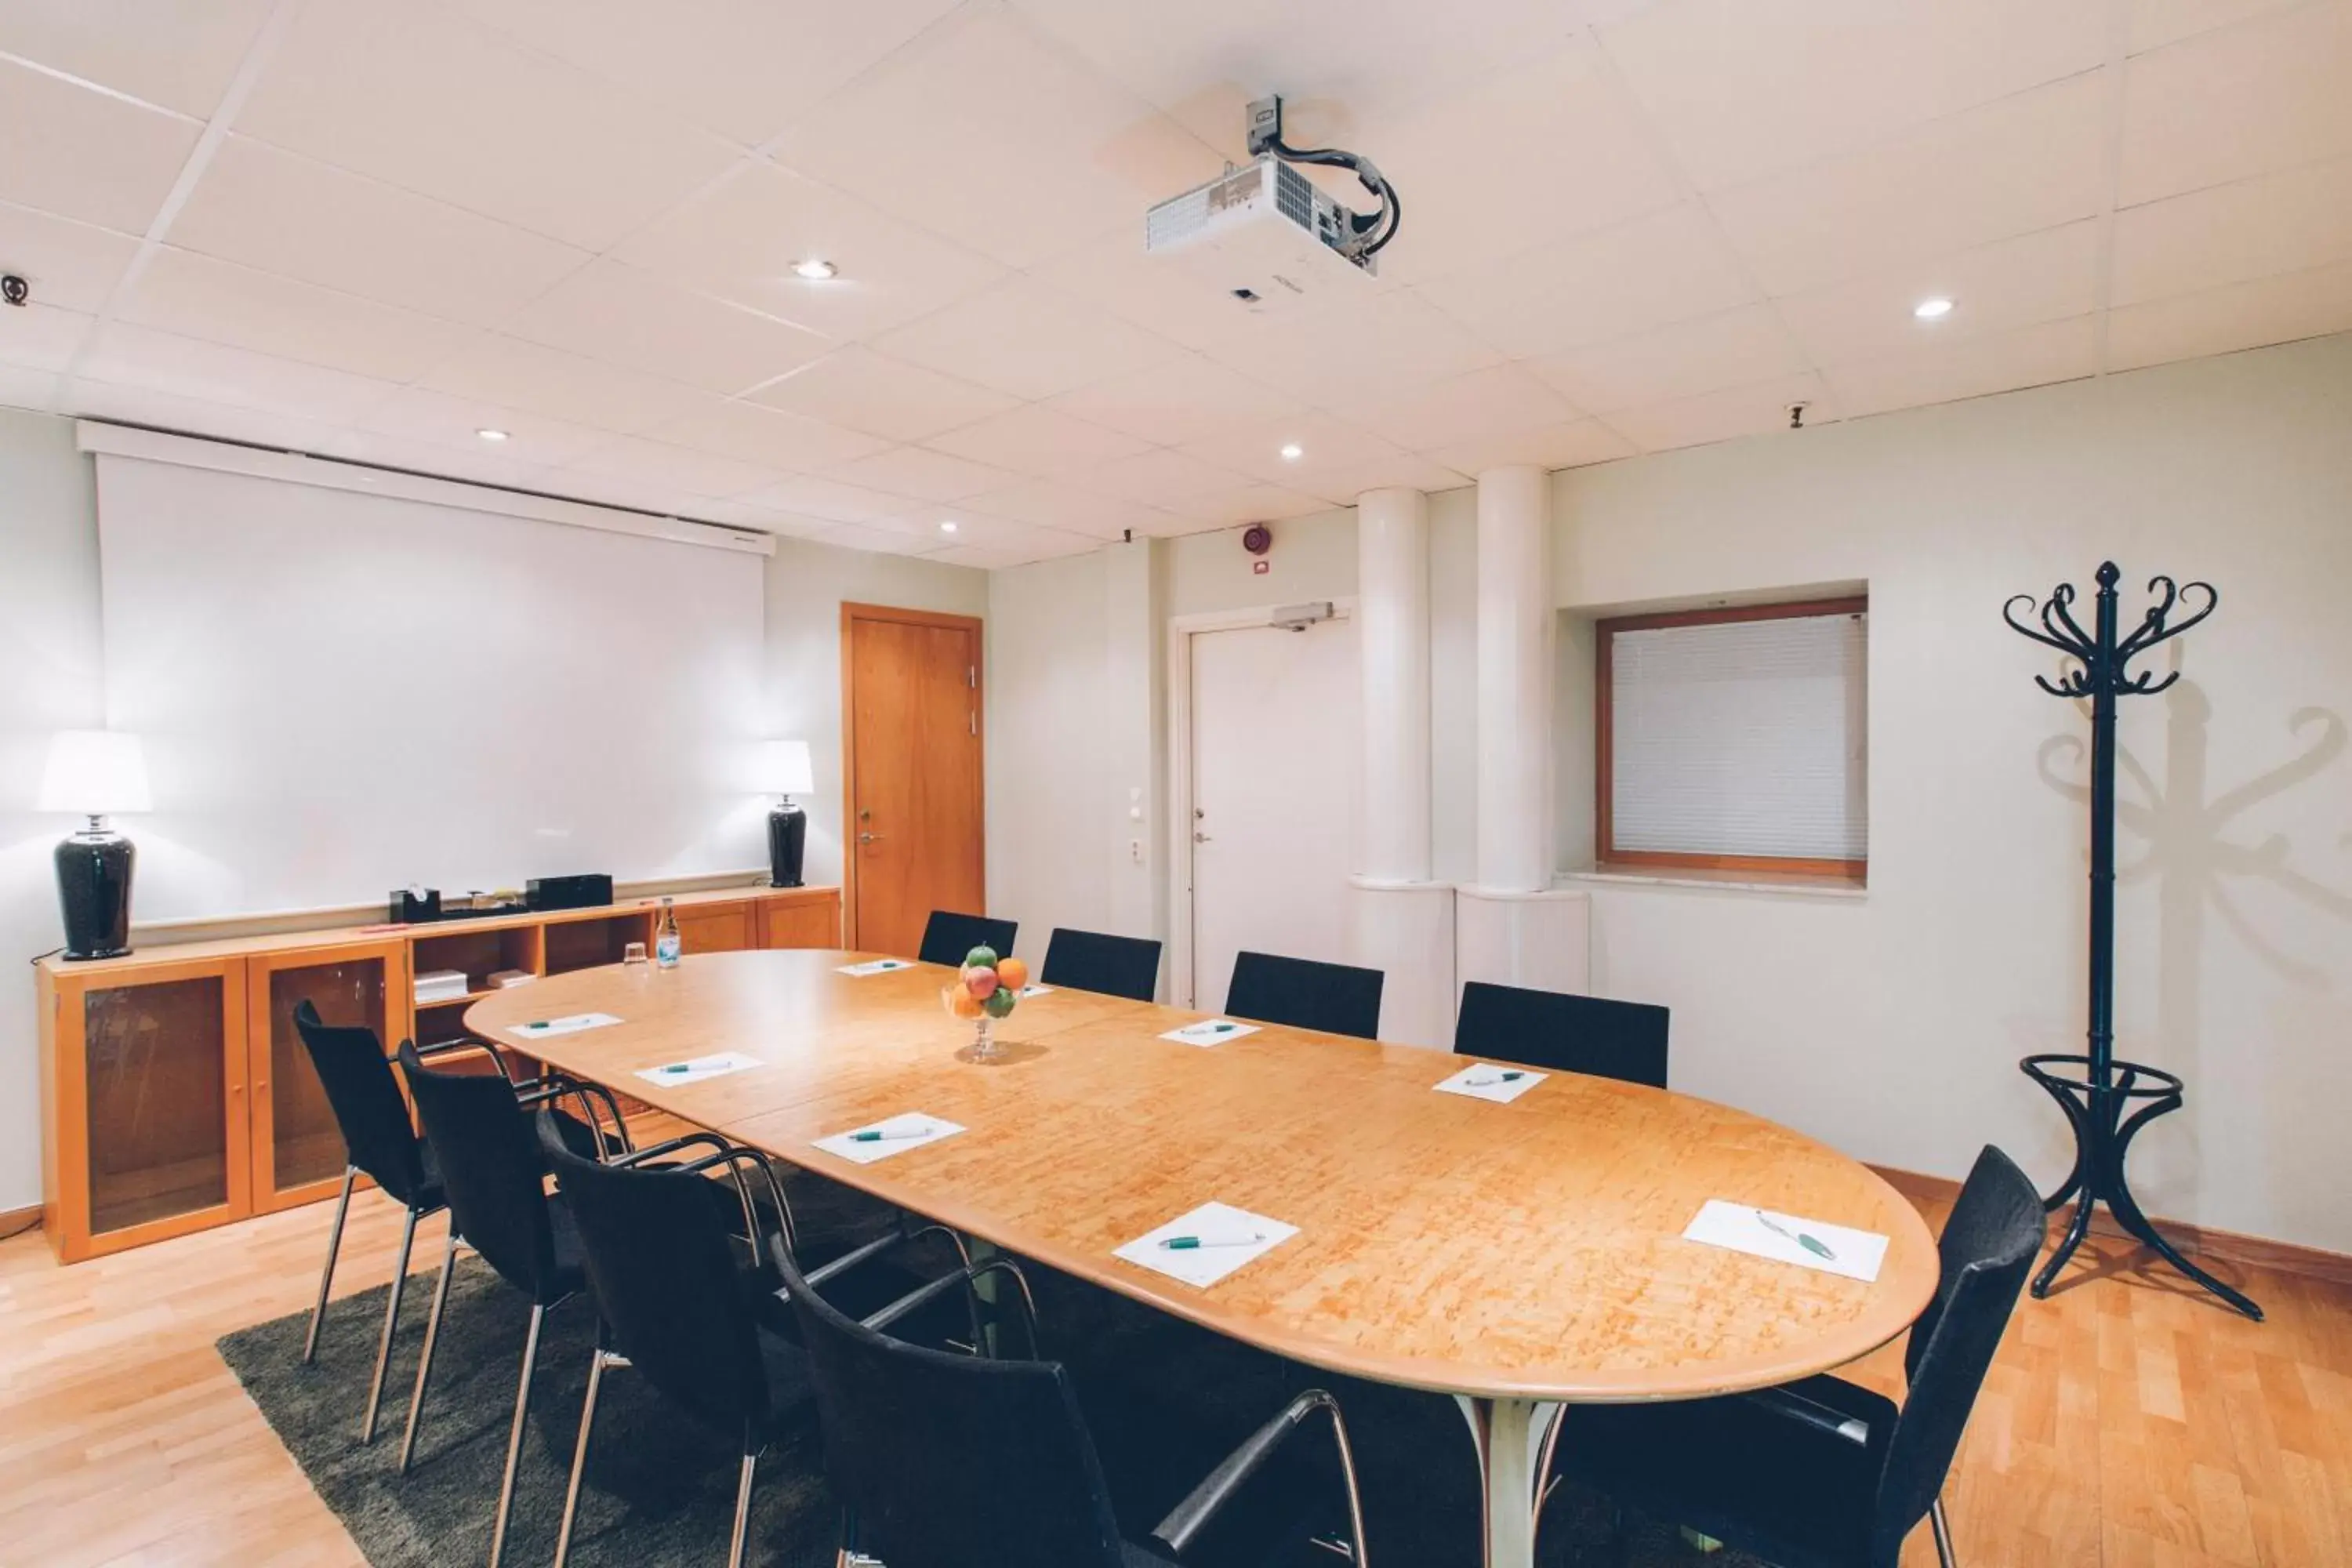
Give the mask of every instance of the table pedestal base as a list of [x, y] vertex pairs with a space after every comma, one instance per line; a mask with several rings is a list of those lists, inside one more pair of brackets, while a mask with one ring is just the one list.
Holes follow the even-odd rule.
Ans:
[[1490, 1399], [1457, 1395], [1457, 1401], [1470, 1426], [1484, 1483], [1483, 1531], [1485, 1568], [1534, 1568], [1536, 1524], [1545, 1481], [1543, 1460], [1549, 1455], [1549, 1436], [1563, 1408], [1558, 1404], [1522, 1399]]

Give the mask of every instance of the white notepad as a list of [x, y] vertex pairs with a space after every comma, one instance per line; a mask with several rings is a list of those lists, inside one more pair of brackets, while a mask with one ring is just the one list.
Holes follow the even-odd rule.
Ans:
[[[1221, 1203], [1210, 1202], [1116, 1249], [1116, 1257], [1199, 1288], [1207, 1288], [1298, 1234], [1297, 1227]], [[1162, 1244], [1181, 1237], [1196, 1238], [1203, 1245], [1192, 1248], [1176, 1248]]]
[[621, 1023], [621, 1018], [606, 1013], [593, 1012], [543, 1020], [536, 1020], [508, 1027], [507, 1033], [527, 1038], [540, 1038], [570, 1034]]
[[1160, 1038], [1197, 1047], [1213, 1047], [1257, 1031], [1257, 1026], [1220, 1018], [1202, 1020], [1162, 1034]]
[[938, 1142], [966, 1131], [961, 1124], [919, 1113], [904, 1113], [856, 1129], [814, 1141], [814, 1146], [860, 1164], [868, 1164], [913, 1148]]
[[646, 1081], [659, 1086], [680, 1086], [761, 1066], [761, 1059], [740, 1052], [728, 1051], [638, 1070], [635, 1076]]
[[1877, 1279], [1888, 1244], [1885, 1236], [1717, 1199], [1708, 1199], [1683, 1233], [1685, 1238], [1871, 1282]]
[[883, 958], [839, 966], [837, 972], [846, 975], [860, 977], [908, 968], [913, 966], [908, 961], [894, 958]]
[[1480, 1063], [1465, 1068], [1433, 1086], [1437, 1091], [1502, 1103], [1510, 1103], [1549, 1076], [1543, 1072], [1519, 1068]]

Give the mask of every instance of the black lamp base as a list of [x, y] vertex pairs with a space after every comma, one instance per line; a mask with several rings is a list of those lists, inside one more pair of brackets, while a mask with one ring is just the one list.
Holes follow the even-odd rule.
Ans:
[[768, 820], [768, 829], [772, 888], [797, 888], [802, 886], [807, 818], [805, 813], [787, 798], [772, 808]]
[[90, 828], [76, 833], [58, 845], [55, 858], [66, 942], [63, 958], [78, 962], [122, 956], [130, 952], [128, 928], [135, 848], [128, 838], [94, 823]]

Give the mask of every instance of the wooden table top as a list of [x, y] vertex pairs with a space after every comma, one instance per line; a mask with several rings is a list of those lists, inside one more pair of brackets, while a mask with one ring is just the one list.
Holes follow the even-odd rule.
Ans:
[[[973, 1027], [945, 1014], [938, 994], [952, 972], [928, 964], [857, 978], [837, 969], [871, 954], [803, 950], [691, 955], [672, 972], [637, 964], [574, 972], [482, 1000], [467, 1012], [468, 1027], [766, 1152], [1218, 1331], [1323, 1368], [1390, 1384], [1483, 1397], [1597, 1402], [1690, 1397], [1769, 1385], [1846, 1363], [1899, 1335], [1928, 1301], [1938, 1270], [1933, 1238], [1912, 1205], [1859, 1163], [1778, 1124], [1695, 1097], [1556, 1072], [1507, 1106], [1432, 1090], [1462, 1059], [1276, 1026], [1211, 1049], [1155, 1037], [1205, 1015], [1065, 989], [1026, 1001], [996, 1031], [1015, 1059], [993, 1068], [956, 1061]], [[1888, 1235], [1888, 1254], [1872, 1284], [1683, 1239], [1680, 1232], [1710, 1196]], [[1299, 1234], [1203, 1290], [1114, 1258], [1114, 1248], [1213, 1199], [1299, 1226]], [[862, 1166], [813, 1147], [813, 1141], [906, 1111], [947, 1118], [968, 1131]], [[650, 1085], [636, 1070], [723, 1049], [757, 1056], [762, 1066], [680, 1088]], [[591, 1011], [616, 1015], [619, 1024], [537, 1041], [509, 1032], [520, 1022]]]

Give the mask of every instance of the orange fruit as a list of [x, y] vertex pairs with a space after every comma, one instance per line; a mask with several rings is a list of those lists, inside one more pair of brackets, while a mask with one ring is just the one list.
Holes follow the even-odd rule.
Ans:
[[967, 987], [961, 984], [946, 988], [943, 993], [950, 1012], [958, 1018], [975, 1019], [982, 1015], [984, 1003]]
[[1001, 985], [1018, 994], [1029, 982], [1029, 971], [1025, 961], [1009, 957], [1001, 961], [996, 967], [997, 979]]

